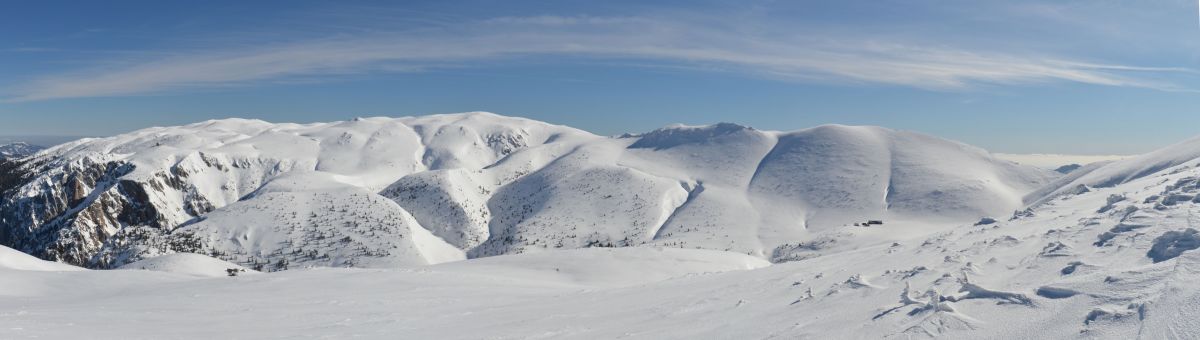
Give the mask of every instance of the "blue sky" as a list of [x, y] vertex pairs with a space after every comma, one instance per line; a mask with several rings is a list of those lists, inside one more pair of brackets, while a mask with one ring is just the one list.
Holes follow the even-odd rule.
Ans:
[[929, 133], [1008, 153], [1126, 154], [1142, 152], [1200, 135], [1200, 24], [1196, 2], [1168, 0], [958, 1], [943, 0], [793, 1], [114, 1], [108, 2], [6, 1], [0, 20], [0, 135], [110, 135], [148, 126], [181, 124], [213, 118], [249, 117], [281, 122], [333, 121], [362, 116], [398, 116], [482, 110], [569, 125], [604, 134], [645, 131], [671, 123], [702, 124], [727, 121], [773, 130], [790, 130], [828, 123], [883, 126]]

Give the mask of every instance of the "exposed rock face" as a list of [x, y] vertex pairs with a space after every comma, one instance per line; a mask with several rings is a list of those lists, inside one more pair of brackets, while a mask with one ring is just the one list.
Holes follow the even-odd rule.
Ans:
[[[140, 258], [131, 248], [136, 240], [142, 241], [159, 238], [173, 229], [217, 208], [199, 187], [204, 177], [219, 178], [230, 183], [221, 184], [222, 196], [230, 196], [251, 190], [261, 184], [261, 180], [252, 180], [240, 186], [232, 180], [247, 172], [257, 172], [249, 162], [237, 162], [196, 153], [165, 169], [149, 172], [147, 176], [131, 176], [138, 166], [125, 160], [109, 160], [99, 154], [68, 161], [48, 156], [8, 163], [4, 178], [4, 200], [0, 202], [0, 243], [45, 259], [96, 268], [110, 268]], [[282, 162], [273, 162], [271, 169], [279, 169]], [[230, 197], [216, 197], [223, 202]]]
[[56, 166], [27, 163], [16, 166], [11, 173], [22, 186], [5, 190], [6, 198], [0, 205], [0, 220], [6, 227], [0, 230], [0, 242], [43, 258], [79, 265], [95, 265], [94, 255], [111, 236], [127, 225], [156, 223], [156, 210], [145, 202], [146, 192], [138, 183], [119, 179], [134, 169], [129, 163], [100, 161], [86, 157], [78, 161]]

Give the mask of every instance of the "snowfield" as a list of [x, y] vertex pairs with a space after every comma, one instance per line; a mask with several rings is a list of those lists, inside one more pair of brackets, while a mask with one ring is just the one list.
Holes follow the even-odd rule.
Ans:
[[[264, 275], [240, 275], [236, 277], [203, 278], [205, 272], [225, 276], [224, 268], [211, 260], [168, 255], [129, 265], [123, 270], [152, 266], [152, 270], [41, 272], [0, 269], [0, 282], [6, 287], [16, 287], [17, 294], [0, 294], [0, 328], [6, 339], [87, 337], [91, 339], [332, 338], [457, 338], [462, 339], [588, 336], [604, 334], [586, 330], [594, 326], [575, 325], [569, 330], [550, 329], [529, 331], [574, 317], [567, 314], [549, 318], [528, 313], [550, 312], [576, 304], [603, 305], [604, 293], [628, 290], [656, 282], [702, 278], [725, 272], [767, 267], [766, 261], [744, 255], [717, 251], [651, 248], [601, 249], [596, 248], [509, 256], [406, 269], [327, 269], [292, 270]], [[45, 290], [22, 290], [26, 287], [53, 287]], [[590, 319], [603, 316], [583, 314], [575, 316]], [[24, 254], [6, 252], [3, 259]], [[621, 312], [596, 310], [608, 314]]]
[[[569, 128], [482, 113], [302, 125], [230, 120], [142, 131], [104, 139], [81, 141], [43, 151], [17, 167], [18, 180], [0, 210], [6, 228], [0, 240], [21, 249], [0, 248], [0, 338], [179, 339], [343, 338], [532, 339], [882, 339], [945, 338], [996, 339], [1195, 339], [1200, 333], [1200, 219], [1200, 142], [1194, 140], [1123, 160], [1087, 165], [1064, 175], [1000, 160], [977, 148], [924, 135], [873, 127], [825, 126], [790, 132], [761, 131], [731, 124], [668, 127], [639, 135], [600, 137]], [[93, 268], [118, 267], [122, 270], [94, 270], [41, 260], [25, 253]]]

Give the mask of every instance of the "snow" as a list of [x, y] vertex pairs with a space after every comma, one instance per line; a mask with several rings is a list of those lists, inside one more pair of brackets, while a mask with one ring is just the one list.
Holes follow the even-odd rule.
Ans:
[[439, 272], [449, 272], [473, 275], [488, 275], [512, 277], [533, 282], [546, 282], [567, 283], [591, 287], [621, 287], [641, 285], [675, 278], [738, 270], [748, 270], [768, 267], [770, 263], [762, 259], [742, 254], [710, 250], [642, 247], [625, 248], [588, 248], [565, 251], [554, 251], [506, 256], [500, 256], [448, 263], [432, 267]]
[[75, 271], [84, 269], [77, 267], [55, 262], [45, 261], [13, 249], [4, 246], [0, 246], [0, 271], [18, 270], [23, 271]]
[[228, 270], [232, 269], [237, 271], [237, 275], [259, 274], [257, 271], [247, 269], [241, 266], [218, 259], [203, 255], [188, 253], [174, 253], [151, 258], [124, 265], [117, 269], [130, 270], [146, 270], [190, 275], [204, 277], [218, 277], [229, 276]]
[[[727, 272], [763, 268], [769, 264], [749, 256], [704, 250], [634, 248], [626, 249], [585, 249], [482, 259], [435, 266], [383, 270], [343, 269], [294, 270], [263, 275], [211, 278], [141, 270], [89, 271], [51, 277], [30, 275], [0, 279], [17, 283], [72, 282], [70, 298], [64, 298], [53, 291], [33, 292], [18, 296], [0, 296], [0, 304], [14, 307], [1, 312], [0, 327], [8, 338], [60, 338], [86, 335], [89, 339], [213, 338], [326, 338], [330, 337], [407, 338], [457, 338], [553, 336], [587, 336], [606, 329], [570, 324], [571, 330], [547, 330], [520, 336], [514, 328], [555, 324], [554, 318], [539, 320], [521, 312], [553, 306], [602, 306], [608, 302], [576, 297], [608, 292], [636, 292], [646, 284], [711, 277]], [[169, 262], [194, 266], [196, 258], [171, 258]], [[605, 315], [616, 311], [599, 309]], [[583, 313], [574, 317], [592, 318]]]
[[1184, 252], [1200, 248], [1200, 232], [1195, 229], [1189, 228], [1182, 231], [1169, 231], [1155, 238], [1152, 247], [1147, 254], [1155, 263], [1165, 261], [1179, 256]]
[[1144, 177], [1160, 173], [1165, 170], [1178, 167], [1182, 165], [1194, 165], [1200, 161], [1200, 138], [1196, 138], [1148, 153], [1113, 162], [1106, 165], [1095, 167], [1086, 167], [1073, 172], [1074, 177], [1072, 181], [1060, 183], [1058, 191], [1047, 194], [1047, 196], [1053, 196], [1078, 185], [1084, 185], [1090, 187], [1111, 187], [1129, 182]]
[[196, 239], [203, 245], [199, 251], [230, 259], [242, 264], [268, 270], [283, 270], [291, 267], [330, 266], [394, 266], [437, 263], [464, 259], [463, 252], [422, 228], [405, 210], [387, 198], [337, 181], [334, 176], [318, 172], [285, 175], [275, 179], [245, 199], [208, 214], [200, 221], [180, 228], [173, 233], [176, 239]]
[[[1087, 165], [1064, 176], [998, 159], [982, 149], [918, 134], [873, 127], [825, 126], [790, 132], [763, 131], [729, 124], [669, 127], [643, 134], [609, 138], [531, 121], [477, 113], [304, 125], [243, 121], [215, 121], [184, 128], [160, 128], [97, 141], [78, 142], [47, 151], [68, 158], [77, 150], [125, 150], [131, 153], [92, 157], [123, 157], [142, 165], [133, 177], [178, 164], [192, 175], [189, 184], [213, 189], [214, 209], [175, 227], [162, 243], [144, 244], [147, 259], [126, 266], [127, 270], [104, 271], [52, 265], [11, 250], [0, 254], [0, 332], [5, 338], [180, 339], [229, 338], [409, 338], [468, 339], [607, 338], [652, 339], [719, 338], [773, 339], [982, 338], [1200, 338], [1200, 258], [1196, 213], [1200, 210], [1200, 143], [1191, 141], [1125, 160]], [[263, 267], [265, 274], [221, 277], [225, 266]], [[137, 150], [164, 140], [179, 147]], [[866, 219], [884, 219], [884, 225], [853, 226]], [[370, 139], [412, 144], [391, 148]], [[202, 165], [227, 164], [228, 173]], [[190, 132], [145, 137], [173, 129]]]
[[[398, 118], [375, 117], [328, 123], [280, 124], [241, 119], [214, 120], [184, 126], [151, 128], [109, 138], [81, 140], [53, 148], [43, 153], [50, 164], [121, 162], [132, 169], [119, 179], [144, 184], [145, 197], [129, 203], [101, 202], [77, 210], [103, 211], [103, 205], [153, 205], [151, 226], [140, 220], [113, 224], [101, 217], [99, 234], [82, 256], [106, 267], [177, 251], [200, 252], [249, 267], [344, 266], [389, 267], [566, 248], [651, 245], [731, 251], [769, 259], [783, 247], [818, 239], [822, 233], [869, 219], [975, 221], [982, 217], [1004, 215], [1023, 206], [1022, 196], [1057, 177], [1056, 173], [997, 159], [981, 149], [921, 134], [874, 127], [830, 125], [789, 132], [764, 131], [728, 123], [703, 126], [671, 126], [638, 135], [608, 138], [567, 127], [481, 112]], [[20, 189], [31, 203], [47, 192], [43, 184], [61, 178], [50, 172]], [[114, 196], [127, 195], [121, 188], [96, 186]], [[103, 237], [123, 238], [129, 242], [101, 243]], [[348, 239], [340, 246], [330, 240]], [[47, 222], [27, 221], [31, 227]]]

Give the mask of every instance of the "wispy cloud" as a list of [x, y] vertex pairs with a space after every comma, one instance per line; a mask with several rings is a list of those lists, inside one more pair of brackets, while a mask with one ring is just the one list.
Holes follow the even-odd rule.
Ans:
[[0, 51], [11, 52], [29, 53], [44, 52], [48, 52], [59, 51], [53, 48], [35, 47], [15, 47], [13, 48], [0, 49]]
[[717, 28], [701, 23], [675, 22], [633, 17], [537, 17], [506, 17], [453, 26], [306, 41], [256, 47], [215, 50], [182, 51], [145, 60], [109, 61], [102, 67], [39, 77], [9, 90], [6, 97], [11, 102], [86, 97], [137, 95], [196, 88], [212, 88], [302, 77], [306, 79], [373, 72], [402, 72], [468, 65], [473, 61], [536, 55], [554, 55], [653, 60], [672, 65], [713, 65], [754, 75], [804, 81], [875, 83], [940, 90], [957, 90], [981, 84], [1017, 84], [1059, 82], [1181, 90], [1177, 85], [1156, 81], [1150, 74], [1196, 73], [1190, 69], [1101, 64], [1041, 55], [1015, 55], [942, 46], [923, 46], [896, 42], [882, 43], [862, 38], [749, 33]]

